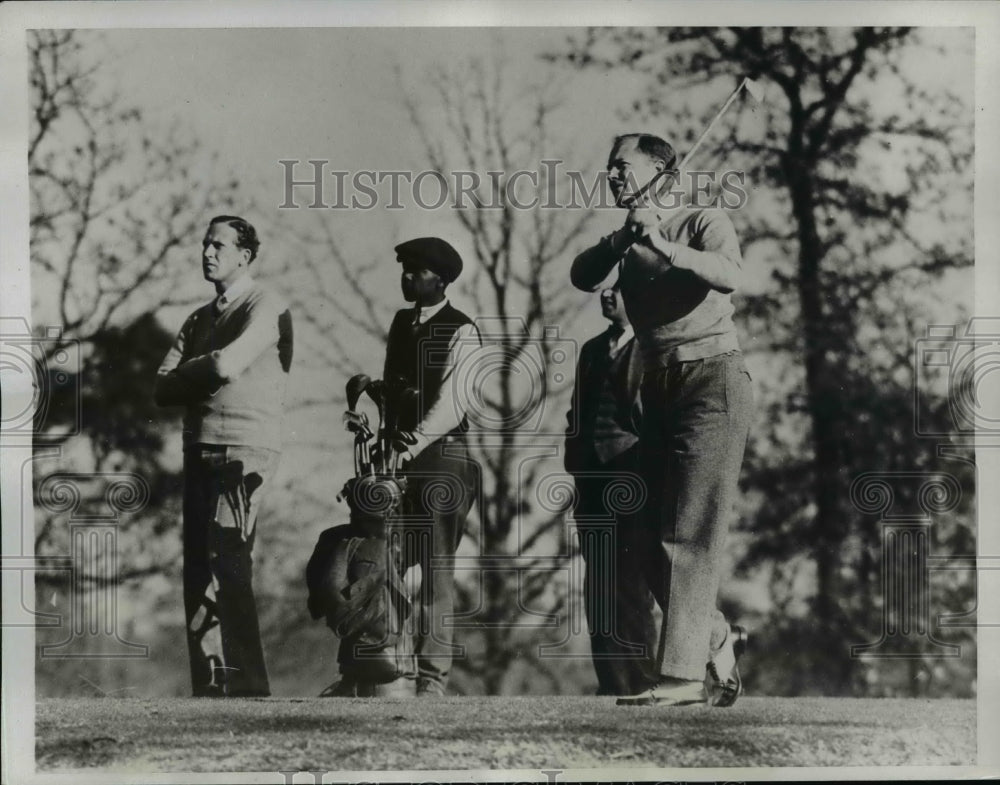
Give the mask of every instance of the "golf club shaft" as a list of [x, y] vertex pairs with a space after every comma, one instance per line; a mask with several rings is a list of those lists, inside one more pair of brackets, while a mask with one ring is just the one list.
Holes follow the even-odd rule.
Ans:
[[720, 109], [709, 124], [688, 151], [677, 168], [677, 177], [678, 179], [706, 138], [740, 93], [747, 84], [747, 78], [744, 78]]
[[[709, 134], [747, 84], [748, 80], [746, 76], [729, 97], [685, 155], [678, 167], [674, 170], [664, 173], [664, 177], [668, 177], [675, 182], [680, 181], [681, 175], [686, 169], [693, 157]], [[633, 201], [634, 204], [643, 204], [648, 203], [646, 197], [653, 185], [659, 182], [660, 178], [658, 176], [651, 179], [646, 185], [641, 188]]]
[[370, 432], [367, 432], [361, 446], [361, 455], [362, 471], [365, 467], [370, 466], [370, 455], [368, 447]]

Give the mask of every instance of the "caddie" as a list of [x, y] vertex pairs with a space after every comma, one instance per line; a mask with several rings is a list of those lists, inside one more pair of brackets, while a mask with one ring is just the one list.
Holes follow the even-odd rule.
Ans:
[[473, 321], [450, 303], [445, 290], [460, 276], [464, 263], [455, 248], [438, 237], [420, 237], [395, 246], [396, 260], [401, 266], [401, 288], [404, 301], [414, 304], [397, 312], [389, 329], [383, 378], [388, 382], [399, 378], [418, 391], [411, 410], [400, 413], [399, 428], [410, 436], [395, 448], [409, 453], [404, 469], [407, 485], [403, 503], [404, 565], [420, 565], [419, 609], [414, 643], [417, 665], [417, 697], [445, 695], [454, 649], [451, 619], [455, 601], [454, 557], [462, 537], [465, 520], [476, 499], [480, 482], [478, 466], [468, 454], [468, 391], [463, 388], [464, 380], [475, 377], [467, 372], [481, 341]]

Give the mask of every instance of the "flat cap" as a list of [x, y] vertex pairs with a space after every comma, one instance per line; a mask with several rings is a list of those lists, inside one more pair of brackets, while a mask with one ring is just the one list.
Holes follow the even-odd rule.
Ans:
[[410, 240], [396, 246], [397, 262], [409, 261], [420, 265], [436, 274], [446, 283], [450, 283], [459, 277], [463, 267], [463, 262], [457, 251], [448, 242], [436, 237], [424, 237]]

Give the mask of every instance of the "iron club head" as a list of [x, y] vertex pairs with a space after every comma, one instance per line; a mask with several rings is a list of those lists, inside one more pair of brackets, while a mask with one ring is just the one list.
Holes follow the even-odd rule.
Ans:
[[744, 81], [744, 85], [749, 95], [758, 103], [764, 103], [764, 87], [762, 83], [748, 77]]

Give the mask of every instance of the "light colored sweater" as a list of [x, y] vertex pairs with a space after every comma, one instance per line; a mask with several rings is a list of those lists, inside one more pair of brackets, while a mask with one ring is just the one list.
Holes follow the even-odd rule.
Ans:
[[630, 244], [624, 252], [616, 252], [612, 238], [605, 238], [576, 258], [571, 273], [572, 281], [579, 289], [594, 290], [620, 262], [620, 290], [629, 320], [634, 328], [647, 370], [678, 362], [694, 361], [739, 349], [736, 330], [732, 317], [734, 309], [730, 294], [739, 286], [742, 258], [735, 230], [728, 215], [722, 209], [691, 209], [684, 207], [666, 213], [658, 231], [661, 237], [673, 244], [672, 259], [668, 260], [645, 239]]
[[277, 450], [281, 448], [282, 420], [288, 376], [292, 354], [292, 329], [290, 312], [281, 298], [271, 290], [247, 278], [238, 294], [227, 300], [211, 302], [199, 308], [187, 318], [158, 372], [155, 401], [160, 405], [185, 405], [184, 444], [253, 445]]

